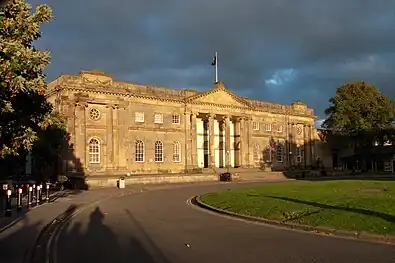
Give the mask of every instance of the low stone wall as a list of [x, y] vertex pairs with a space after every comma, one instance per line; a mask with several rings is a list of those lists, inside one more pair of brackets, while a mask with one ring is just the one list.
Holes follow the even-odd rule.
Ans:
[[283, 180], [288, 178], [284, 175], [284, 172], [270, 172], [260, 171], [258, 172], [254, 172], [246, 173], [246, 172], [238, 174], [240, 180], [244, 181], [253, 180], [261, 180], [259, 179], [268, 180]]
[[[125, 183], [126, 187], [130, 185], [149, 184], [174, 183], [202, 182], [211, 181], [219, 181], [218, 175], [208, 174], [198, 174], [196, 175], [155, 175], [135, 176], [125, 177]], [[117, 182], [118, 184], [119, 177], [91, 177], [93, 178], [86, 177], [86, 183], [90, 188], [109, 187], [117, 187]]]

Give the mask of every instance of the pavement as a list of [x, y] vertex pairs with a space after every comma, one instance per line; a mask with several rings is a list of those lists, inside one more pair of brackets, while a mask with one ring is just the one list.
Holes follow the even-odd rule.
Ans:
[[[34, 209], [44, 206], [49, 205], [46, 201], [44, 195], [40, 205], [36, 205], [35, 198], [32, 202], [31, 207], [27, 207], [28, 202], [26, 194], [22, 199], [22, 209], [18, 212], [16, 208], [17, 206], [17, 201], [15, 196], [11, 200], [12, 207], [11, 212], [11, 216], [7, 217], [5, 215], [5, 202], [4, 197], [0, 198], [0, 233], [4, 231], [6, 228], [10, 227], [17, 222], [25, 217], [25, 214], [29, 212]], [[73, 196], [82, 192], [79, 190], [66, 190], [62, 191], [52, 192], [49, 197], [51, 203], [55, 201], [60, 198], [65, 198]]]
[[[67, 223], [52, 244], [53, 256], [51, 263], [105, 262], [136, 262], [157, 263], [162, 262], [173, 263], [186, 262], [191, 263], [230, 262], [234, 263], [263, 262], [378, 262], [382, 263], [395, 262], [395, 246], [342, 239], [275, 228], [269, 226], [231, 219], [190, 206], [187, 201], [190, 197], [217, 190], [250, 186], [263, 183], [208, 183], [175, 185], [139, 186], [122, 190], [116, 189], [91, 190], [68, 198], [60, 198], [52, 204], [35, 209], [26, 214], [24, 219], [0, 234], [0, 253], [2, 262], [31, 262], [33, 251], [44, 244], [37, 243], [42, 229], [71, 206], [79, 206], [86, 207]], [[125, 195], [118, 197], [108, 198], [121, 193]]]

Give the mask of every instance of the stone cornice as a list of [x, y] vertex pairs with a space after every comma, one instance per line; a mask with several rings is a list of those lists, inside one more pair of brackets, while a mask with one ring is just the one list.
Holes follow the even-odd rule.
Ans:
[[[195, 92], [184, 90], [174, 90], [174, 94], [164, 91], [169, 90], [161, 87], [147, 86], [114, 81], [112, 85], [96, 83], [86, 83], [77, 76], [69, 75], [63, 75], [50, 83], [48, 92], [46, 95], [47, 97], [51, 96], [60, 90], [66, 90], [84, 93], [91, 93], [116, 96], [125, 98], [129, 97], [180, 104], [184, 104], [220, 107], [223, 108], [230, 108], [246, 110], [258, 112], [264, 112], [277, 114], [288, 115], [291, 117], [305, 117], [314, 119], [317, 117], [312, 114], [312, 109], [307, 108], [306, 112], [299, 111], [292, 109], [292, 105], [283, 105], [264, 102], [251, 100], [240, 97], [223, 87], [217, 87], [205, 92], [198, 92], [194, 95], [189, 95]], [[209, 94], [220, 91], [218, 90], [225, 92], [238, 102], [246, 106], [242, 107], [213, 103], [205, 103], [194, 101], [197, 99]], [[158, 94], [149, 94], [149, 92], [155, 92]]]
[[130, 93], [122, 91], [106, 90], [107, 89], [97, 88], [93, 88], [73, 87], [68, 87], [65, 89], [72, 91], [84, 92], [91, 93], [119, 96], [124, 97], [128, 97], [141, 98], [151, 100], [157, 100], [165, 102], [170, 102], [183, 103], [185, 102], [181, 99], [176, 99], [160, 97], [144, 95]]

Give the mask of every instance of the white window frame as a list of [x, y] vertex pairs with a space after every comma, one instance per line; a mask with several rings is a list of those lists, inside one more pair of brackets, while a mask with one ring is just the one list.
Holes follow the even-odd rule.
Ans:
[[176, 140], [173, 144], [173, 162], [177, 163], [181, 162], [181, 143], [177, 141]]
[[144, 112], [135, 112], [135, 122], [138, 123], [144, 123], [145, 121], [145, 119]]
[[159, 113], [155, 113], [154, 116], [154, 123], [157, 124], [163, 124], [163, 118], [164, 120], [163, 115], [164, 114]]
[[282, 163], [283, 161], [283, 152], [284, 150], [282, 145], [277, 145], [276, 154], [276, 160], [278, 163]]
[[272, 131], [272, 125], [270, 123], [266, 123], [265, 126], [265, 131], [269, 132]]
[[135, 162], [140, 163], [144, 162], [145, 160], [145, 151], [144, 142], [140, 140], [137, 140], [135, 143]]
[[154, 148], [154, 158], [155, 162], [163, 162], [164, 156], [164, 149], [163, 142], [161, 141], [155, 141]]
[[258, 131], [260, 127], [259, 122], [253, 121], [252, 126], [253, 126], [253, 130]]
[[100, 141], [96, 138], [91, 138], [89, 141], [88, 146], [89, 160], [89, 164], [100, 164]]
[[253, 158], [254, 162], [260, 162], [260, 148], [258, 144], [254, 144], [253, 153]]
[[180, 114], [174, 113], [173, 112], [172, 119], [172, 124], [180, 124], [180, 120], [181, 120]]

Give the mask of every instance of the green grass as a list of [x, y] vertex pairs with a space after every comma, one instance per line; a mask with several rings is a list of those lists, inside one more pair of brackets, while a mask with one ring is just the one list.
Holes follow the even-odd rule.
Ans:
[[283, 183], [266, 185], [252, 188], [229, 190], [205, 194], [200, 199], [205, 203], [223, 209], [241, 214], [314, 226], [321, 226], [350, 231], [390, 235], [395, 235], [395, 181], [353, 180], [341, 180], [339, 181], [311, 182], [305, 181]]

